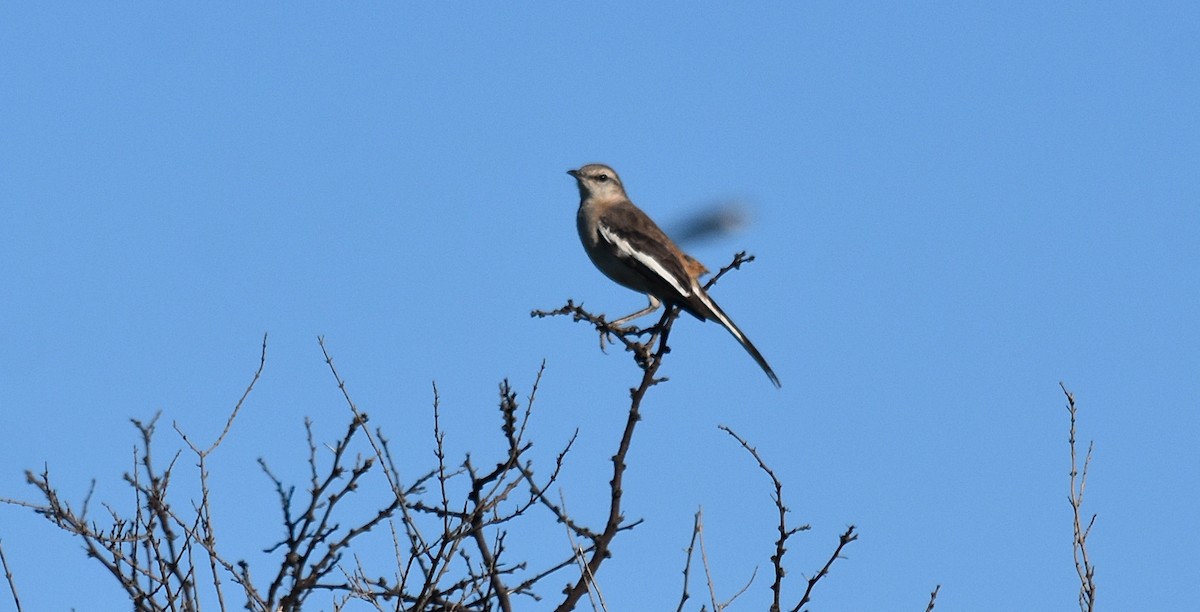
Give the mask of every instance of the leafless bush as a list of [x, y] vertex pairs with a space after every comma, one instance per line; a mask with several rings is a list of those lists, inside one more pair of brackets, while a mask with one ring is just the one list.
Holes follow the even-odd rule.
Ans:
[[[218, 610], [231, 609], [229, 585], [233, 584], [247, 610], [298, 611], [313, 594], [332, 594], [334, 610], [356, 599], [380, 609], [413, 610], [513, 610], [515, 597], [538, 597], [533, 588], [547, 577], [573, 565], [574, 555], [565, 551], [560, 562], [533, 570], [521, 561], [508, 562], [506, 543], [509, 526], [541, 503], [546, 489], [555, 483], [567, 445], [549, 476], [540, 480], [524, 455], [531, 445], [524, 437], [537, 387], [522, 412], [507, 380], [500, 387], [501, 434], [507, 447], [500, 457], [482, 464], [468, 456], [459, 464], [451, 466], [444, 450], [438, 401], [434, 400], [434, 438], [436, 465], [411, 482], [403, 482], [384, 433], [367, 428], [368, 416], [355, 405], [326, 350], [327, 363], [348, 404], [352, 416], [342, 436], [330, 446], [317, 444], [310, 421], [306, 421], [309, 479], [302, 492], [275, 476], [264, 459], [258, 461], [273, 485], [282, 515], [283, 538], [265, 550], [279, 561], [263, 581], [256, 580], [248, 561], [228, 559], [219, 547], [212, 519], [207, 459], [227, 435], [243, 403], [236, 405], [222, 434], [207, 448], [199, 448], [183, 432], [179, 433], [197, 459], [201, 491], [197, 503], [176, 504], [171, 484], [179, 453], [161, 469], [153, 457], [157, 417], [147, 422], [133, 421], [141, 437], [134, 469], [123, 478], [133, 491], [132, 510], [126, 513], [106, 503], [106, 525], [88, 518], [89, 495], [77, 506], [63, 500], [48, 471], [26, 474], [44, 501], [4, 500], [30, 508], [82, 541], [89, 556], [98, 560], [116, 578], [137, 610], [199, 610], [203, 600], [214, 600]], [[394, 563], [388, 572], [364, 567], [352, 550], [376, 527], [390, 532]], [[346, 499], [374, 495], [377, 510], [365, 518], [350, 519]], [[259, 378], [266, 355], [265, 337], [261, 361], [242, 401]], [[211, 581], [212, 589], [197, 588], [204, 575]]]
[[[255, 566], [223, 549], [213, 517], [209, 458], [222, 445], [264, 369], [268, 341], [264, 335], [258, 367], [219, 435], [208, 445], [198, 444], [177, 427], [173, 428], [188, 448], [160, 461], [155, 447], [159, 414], [147, 421], [132, 420], [139, 436], [132, 469], [122, 477], [131, 494], [126, 506], [102, 502], [102, 519], [90, 516], [91, 491], [78, 504], [65, 501], [47, 468], [26, 475], [39, 500], [0, 500], [29, 508], [75, 539], [120, 583], [136, 610], [246, 609], [267, 612], [299, 610], [321, 594], [319, 606], [340, 610], [356, 600], [379, 610], [446, 611], [510, 611], [547, 597], [547, 579], [566, 580], [555, 610], [574, 610], [586, 594], [594, 609], [606, 609], [596, 579], [605, 560], [613, 556], [616, 538], [642, 522], [625, 518], [623, 489], [629, 452], [648, 390], [667, 379], [658, 377], [677, 309], [667, 308], [655, 325], [644, 329], [618, 328], [570, 301], [560, 309], [532, 313], [541, 317], [566, 315], [595, 326], [602, 344], [612, 340], [631, 352], [642, 375], [631, 391], [625, 425], [612, 453], [606, 516], [600, 525], [584, 524], [553, 492], [575, 440], [574, 435], [559, 449], [552, 465], [535, 467], [527, 434], [541, 376], [540, 370], [523, 407], [508, 380], [499, 386], [498, 452], [484, 460], [471, 453], [458, 460], [447, 456], [439, 396], [434, 388], [432, 440], [435, 461], [423, 470], [399, 469], [388, 438], [355, 403], [322, 338], [318, 343], [350, 414], [347, 424], [333, 443], [319, 442], [311, 421], [306, 420], [307, 478], [301, 487], [284, 481], [262, 457], [258, 464], [272, 486], [281, 515], [280, 537], [264, 549], [268, 560]], [[781, 482], [756, 449], [730, 429], [724, 428], [753, 458], [771, 481], [778, 522], [771, 555], [773, 610], [783, 610], [786, 542], [808, 526], [789, 526]], [[537, 562], [515, 557], [509, 542], [519, 540], [537, 521], [564, 524], [571, 543]], [[703, 538], [701, 513], [697, 513], [683, 573], [684, 583], [678, 609], [685, 609], [694, 549], [699, 545], [713, 612], [727, 608], [750, 584], [722, 602], [717, 597]], [[798, 611], [811, 600], [813, 590], [858, 535], [852, 525], [839, 538], [825, 564], [798, 586], [791, 610]], [[182, 492], [171, 486], [182, 456], [194, 457], [199, 492]], [[707, 287], [753, 258], [740, 253], [708, 282]], [[387, 550], [384, 568], [360, 552]], [[13, 600], [21, 607], [6, 559], [0, 551]]]

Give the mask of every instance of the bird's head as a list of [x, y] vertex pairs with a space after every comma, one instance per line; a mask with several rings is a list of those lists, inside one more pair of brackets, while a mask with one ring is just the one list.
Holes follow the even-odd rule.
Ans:
[[603, 200], [608, 199], [625, 199], [626, 195], [620, 179], [616, 172], [610, 167], [600, 164], [588, 164], [576, 170], [570, 170], [566, 172], [576, 179], [582, 200], [591, 198]]

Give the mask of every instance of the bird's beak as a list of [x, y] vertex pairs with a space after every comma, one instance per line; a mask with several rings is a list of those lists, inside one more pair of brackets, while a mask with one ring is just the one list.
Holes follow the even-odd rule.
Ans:
[[568, 174], [577, 179], [579, 178], [579, 171], [575, 169], [572, 169], [567, 171], [567, 175]]

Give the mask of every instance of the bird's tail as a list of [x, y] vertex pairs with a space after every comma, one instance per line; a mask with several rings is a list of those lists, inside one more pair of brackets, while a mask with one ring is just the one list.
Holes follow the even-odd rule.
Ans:
[[[711, 318], [720, 323], [741, 345], [756, 362], [777, 388], [781, 386], [780, 381], [762, 355], [746, 336], [708, 295], [699, 284], [694, 283], [694, 296], [699, 304], [691, 304], [693, 313], [705, 315], [701, 318]], [[703, 309], [695, 307], [702, 304]]]

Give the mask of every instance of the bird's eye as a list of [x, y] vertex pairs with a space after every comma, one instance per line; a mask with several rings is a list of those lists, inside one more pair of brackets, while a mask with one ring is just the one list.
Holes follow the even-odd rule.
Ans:
[[601, 182], [606, 182], [608, 181], [610, 177], [606, 174], [602, 174], [598, 175], [597, 180]]

